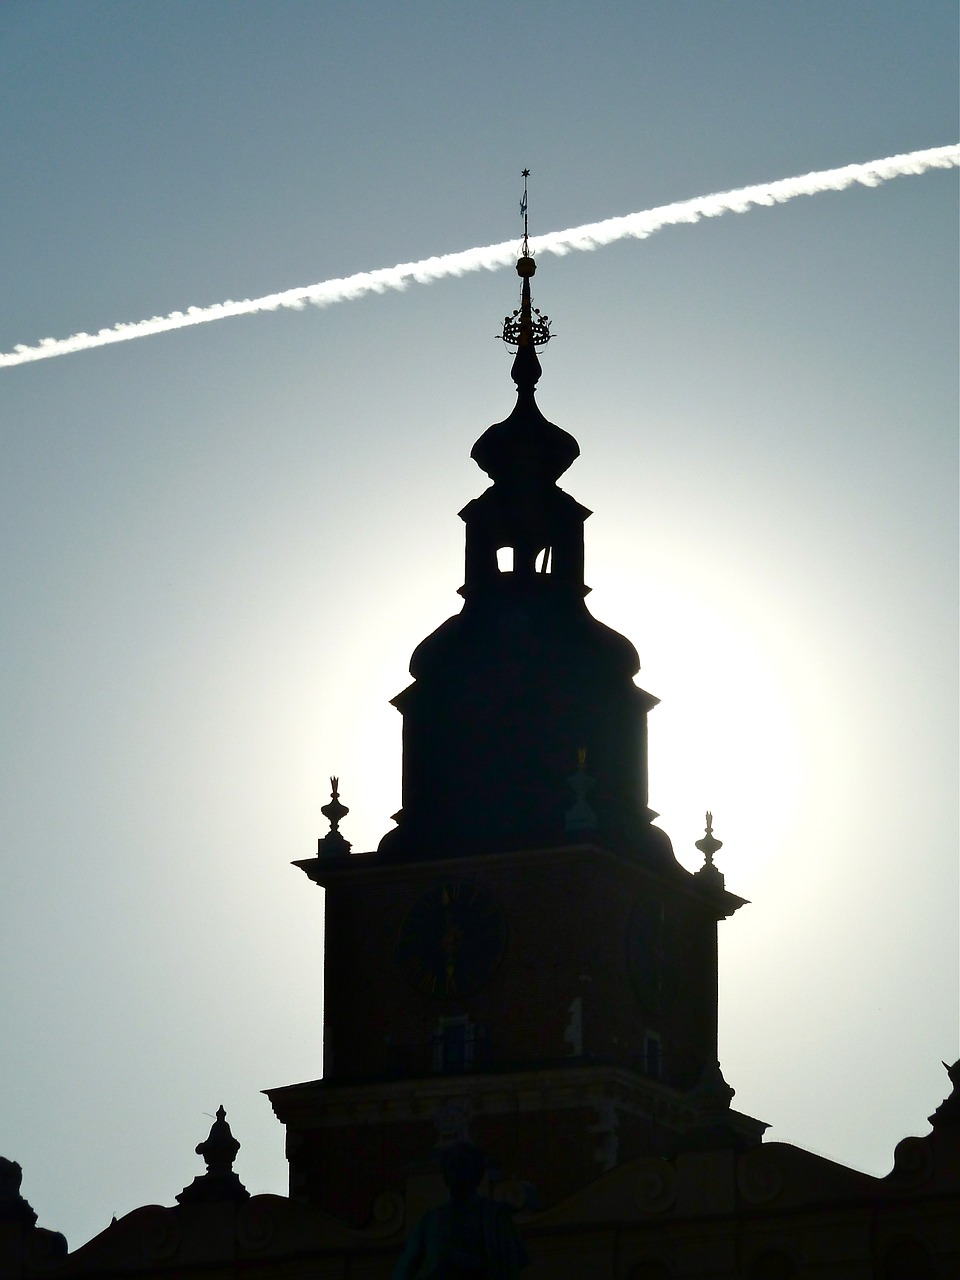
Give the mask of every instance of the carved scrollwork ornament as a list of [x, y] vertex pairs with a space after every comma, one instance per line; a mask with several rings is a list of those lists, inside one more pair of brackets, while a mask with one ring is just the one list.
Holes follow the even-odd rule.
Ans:
[[405, 1216], [405, 1198], [402, 1193], [394, 1191], [383, 1191], [378, 1194], [373, 1201], [371, 1222], [364, 1228], [362, 1234], [366, 1237], [371, 1238], [390, 1237], [403, 1227]]
[[933, 1155], [929, 1142], [922, 1138], [914, 1136], [910, 1136], [901, 1140], [897, 1145], [894, 1152], [894, 1167], [893, 1174], [899, 1187], [916, 1186], [928, 1180], [933, 1171]]
[[256, 1251], [266, 1248], [273, 1240], [276, 1229], [274, 1216], [263, 1202], [257, 1199], [251, 1199], [243, 1204], [238, 1215], [236, 1231], [238, 1244], [245, 1250]]
[[676, 1188], [676, 1176], [674, 1166], [666, 1160], [650, 1158], [638, 1162], [634, 1194], [637, 1206], [641, 1212], [649, 1214], [659, 1214], [671, 1207], [675, 1200]]
[[740, 1161], [737, 1170], [738, 1187], [743, 1198], [750, 1204], [756, 1205], [765, 1204], [775, 1199], [783, 1187], [783, 1173], [768, 1152], [760, 1146], [744, 1154]]
[[150, 1261], [163, 1261], [170, 1258], [176, 1254], [180, 1245], [180, 1228], [177, 1214], [173, 1209], [157, 1206], [150, 1206], [144, 1210], [141, 1218], [142, 1228], [142, 1251], [144, 1258]]

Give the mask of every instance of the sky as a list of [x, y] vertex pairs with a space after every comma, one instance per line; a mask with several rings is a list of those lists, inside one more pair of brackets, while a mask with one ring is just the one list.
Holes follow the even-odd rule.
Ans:
[[[507, 267], [336, 305], [239, 318], [0, 371], [0, 947], [0, 1153], [23, 1165], [23, 1194], [73, 1248], [140, 1204], [168, 1203], [203, 1167], [194, 1151], [222, 1102], [241, 1146], [236, 1168], [250, 1192], [286, 1191], [283, 1133], [260, 1090], [321, 1075], [323, 894], [289, 863], [315, 851], [329, 775], [337, 773], [354, 850], [374, 848], [399, 804], [400, 718], [388, 701], [405, 686], [411, 649], [460, 605], [463, 527], [456, 513], [485, 487], [469, 448], [513, 403], [509, 353], [494, 339], [519, 290]], [[553, 320], [538, 403], [582, 445], [563, 486], [595, 513], [586, 525], [589, 608], [638, 646], [643, 686], [663, 700], [651, 717], [651, 802], [686, 866], [711, 808], [728, 888], [751, 902], [721, 927], [720, 1055], [738, 1109], [769, 1122], [768, 1140], [792, 1142], [876, 1175], [889, 1171], [898, 1139], [925, 1131], [958, 1051], [957, 698], [957, 174], [948, 170], [799, 200], [539, 263], [534, 300]], [[713, 192], [957, 141], [957, 17], [953, 3], [710, 2], [417, 4], [265, 2], [53, 5], [9, 0], [0, 10], [3, 301], [0, 349], [520, 237], [520, 169], [529, 167], [532, 236]]]

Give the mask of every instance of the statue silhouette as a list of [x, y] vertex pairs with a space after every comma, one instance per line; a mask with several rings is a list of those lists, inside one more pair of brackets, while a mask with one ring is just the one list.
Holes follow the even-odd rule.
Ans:
[[526, 1251], [513, 1223], [511, 1209], [477, 1193], [485, 1168], [485, 1158], [478, 1148], [467, 1142], [456, 1142], [442, 1155], [441, 1166], [450, 1197], [448, 1204], [425, 1213], [412, 1231], [393, 1273], [392, 1280], [518, 1280], [521, 1270], [528, 1262]]

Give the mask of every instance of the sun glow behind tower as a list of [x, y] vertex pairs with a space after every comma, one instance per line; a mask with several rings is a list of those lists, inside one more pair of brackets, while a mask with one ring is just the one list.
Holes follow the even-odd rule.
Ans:
[[[400, 716], [391, 705], [416, 640], [459, 606], [461, 506], [483, 483], [467, 456], [474, 435], [510, 407], [507, 365], [492, 332], [510, 303], [510, 267], [321, 311], [253, 319], [4, 374], [5, 660], [7, 900], [18, 979], [5, 993], [11, 1111], [6, 1153], [24, 1165], [24, 1193], [74, 1247], [135, 1204], [164, 1203], [203, 1166], [192, 1151], [222, 1099], [242, 1144], [239, 1171], [250, 1189], [286, 1188], [281, 1136], [258, 1090], [319, 1071], [319, 897], [287, 863], [315, 848], [331, 772], [352, 812], [341, 826], [358, 851], [374, 847], [399, 805]], [[723, 937], [724, 1058], [742, 1105], [777, 1123], [773, 1134], [885, 1174], [893, 1148], [935, 1105], [954, 1024], [952, 921], [951, 819], [935, 793], [951, 673], [932, 651], [955, 575], [935, 555], [953, 469], [956, 168], [651, 238], [539, 263], [540, 298], [560, 332], [544, 359], [543, 409], [583, 444], [570, 483], [588, 506], [588, 606], [637, 643], [643, 684], [658, 696], [651, 803], [685, 859], [711, 806], [729, 884], [751, 900]], [[10, 114], [4, 141], [10, 190], [5, 340], [0, 349], [229, 298], [245, 298], [513, 236], [515, 172], [530, 155], [536, 175], [536, 231], [567, 227], [713, 191], [957, 140], [954, 12], [920, 23], [899, 5], [726, 6], [693, 25], [672, 5], [619, 6], [603, 24], [567, 4], [528, 37], [466, 7], [384, 6], [378, 22], [361, 6], [213, 6], [152, 10], [24, 7], [6, 42]], [[775, 614], [789, 596], [793, 665], [767, 650], [763, 668], [789, 674], [802, 700], [803, 770], [816, 769], [842, 718], [876, 737], [856, 733], [830, 792], [806, 787], [801, 808], [777, 815], [789, 836], [734, 820], [735, 797], [711, 786], [726, 734], [749, 735], [751, 690], [735, 687], [764, 635], [734, 609], [748, 594]], [[674, 650], [706, 651], [739, 630], [751, 641], [706, 705]], [[819, 980], [839, 941], [874, 958], [835, 1034], [831, 1008], [852, 977], [845, 961]], [[783, 911], [777, 878], [841, 889]], [[679, 821], [667, 761], [692, 774]], [[909, 557], [914, 588], [895, 591], [897, 566]], [[860, 672], [851, 685], [837, 669], [855, 648]], [[876, 718], [857, 695], [872, 679]]]

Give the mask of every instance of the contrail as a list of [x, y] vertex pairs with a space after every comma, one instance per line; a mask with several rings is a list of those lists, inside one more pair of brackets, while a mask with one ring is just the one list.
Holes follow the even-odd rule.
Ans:
[[[320, 308], [375, 292], [405, 289], [409, 283], [426, 283], [483, 269], [492, 270], [510, 264], [517, 254], [517, 240], [350, 275], [243, 301], [231, 301], [179, 311], [137, 322], [121, 323], [93, 334], [81, 332], [64, 339], [44, 338], [35, 346], [18, 344], [11, 353], [0, 353], [0, 367], [8, 367], [227, 318], [284, 308], [301, 309], [308, 303]], [[534, 252], [564, 255], [572, 251], [592, 250], [626, 238], [643, 239], [667, 226], [696, 223], [702, 218], [788, 202], [796, 197], [843, 190], [855, 184], [873, 187], [893, 178], [960, 166], [960, 144], [923, 150], [694, 198], [533, 238], [530, 246]]]

